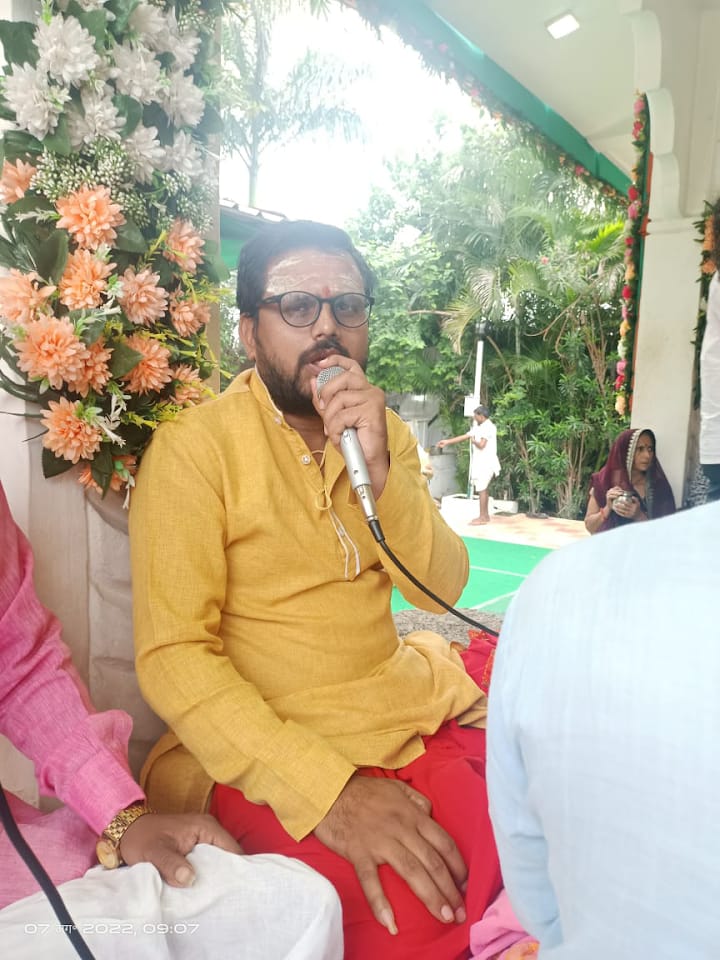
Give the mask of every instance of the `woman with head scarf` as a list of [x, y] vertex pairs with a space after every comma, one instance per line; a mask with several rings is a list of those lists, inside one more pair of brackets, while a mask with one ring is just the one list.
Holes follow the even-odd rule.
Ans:
[[592, 475], [592, 484], [585, 520], [585, 526], [591, 534], [597, 533], [633, 522], [641, 522], [674, 513], [676, 508], [670, 485], [655, 455], [655, 435], [650, 429], [629, 429], [622, 432], [612, 445], [607, 462], [601, 470]]

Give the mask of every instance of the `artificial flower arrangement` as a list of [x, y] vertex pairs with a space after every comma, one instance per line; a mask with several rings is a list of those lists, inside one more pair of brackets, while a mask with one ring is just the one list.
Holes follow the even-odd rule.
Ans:
[[0, 21], [0, 35], [7, 63], [0, 93], [0, 115], [5, 120], [0, 181], [0, 264], [6, 268], [0, 278], [0, 386], [18, 398], [40, 404], [43, 452], [44, 476], [54, 476], [80, 464], [80, 481], [101, 491], [130, 489], [137, 464], [156, 426], [209, 393], [205, 382], [216, 366], [204, 332], [225, 271], [206, 235], [211, 225], [213, 162], [207, 142], [219, 132], [219, 117], [212, 103], [215, 22], [227, 4], [195, 0], [44, 0], [36, 23]]
[[622, 316], [619, 332], [618, 354], [620, 358], [616, 365], [615, 396], [615, 410], [622, 418], [628, 414], [631, 400], [633, 347], [638, 308], [638, 292], [641, 269], [643, 243], [647, 228], [649, 173], [649, 114], [647, 98], [644, 94], [635, 97], [632, 139], [636, 152], [636, 162], [632, 172], [631, 184], [628, 190], [628, 205], [625, 226], [625, 273], [622, 291]]

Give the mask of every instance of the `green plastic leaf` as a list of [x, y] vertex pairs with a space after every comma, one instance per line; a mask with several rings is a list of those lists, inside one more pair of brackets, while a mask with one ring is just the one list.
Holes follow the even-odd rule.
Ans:
[[42, 453], [42, 467], [44, 478], [50, 478], [60, 475], [68, 471], [73, 465], [71, 461], [58, 457], [47, 448], [43, 448]]
[[[53, 211], [57, 217], [57, 212], [54, 204], [45, 197], [37, 193], [29, 192], [21, 198], [13, 202], [8, 208], [7, 215], [12, 216], [14, 219], [19, 214], [24, 214], [30, 211]], [[37, 229], [34, 225], [32, 229]]]
[[19, 268], [19, 263], [17, 258], [15, 245], [0, 235], [0, 265], [9, 268]]
[[199, 129], [205, 137], [222, 134], [224, 127], [222, 119], [219, 113], [210, 103], [206, 102], [203, 115], [199, 125]]
[[64, 156], [68, 156], [73, 152], [69, 134], [67, 119], [65, 115], [60, 115], [56, 129], [44, 138], [43, 143], [46, 149]]
[[[104, 333], [106, 322], [103, 317], [83, 326], [81, 336], [82, 341], [89, 346], [93, 345]], [[70, 318], [71, 322], [76, 322], [84, 313], [84, 311], [70, 311]]]
[[139, 0], [111, 0], [106, 4], [106, 8], [114, 17], [110, 24], [113, 34], [119, 38], [126, 34], [128, 20], [133, 11], [139, 5]]
[[104, 495], [109, 487], [114, 471], [114, 458], [111, 450], [109, 444], [104, 444], [96, 454], [90, 464], [92, 477], [101, 488]]
[[33, 66], [37, 63], [39, 54], [34, 42], [35, 27], [32, 23], [24, 21], [14, 21], [0, 20], [0, 41], [3, 45], [6, 61], [11, 64], [21, 65], [28, 63]]
[[45, 241], [39, 244], [34, 256], [37, 273], [45, 279], [53, 283], [58, 283], [64, 271], [68, 255], [68, 238], [66, 232], [62, 230], [55, 230]]
[[143, 355], [122, 343], [113, 345], [112, 356], [109, 366], [113, 379], [117, 379], [127, 374], [143, 359]]
[[164, 257], [160, 256], [153, 259], [152, 266], [152, 270], [159, 275], [159, 282], [161, 286], [168, 288], [172, 286], [176, 278], [175, 270], [180, 268], [172, 264]]
[[66, 13], [75, 17], [93, 38], [95, 47], [98, 53], [104, 52], [104, 44], [107, 26], [107, 12], [102, 8], [91, 10], [86, 10], [74, 0], [70, 0], [67, 7]]
[[159, 141], [162, 145], [170, 145], [173, 141], [173, 130], [169, 118], [159, 104], [153, 103], [144, 107], [143, 114], [143, 123], [146, 127], [151, 126], [155, 127], [158, 132], [157, 136]]
[[27, 132], [18, 130], [8, 130], [3, 135], [3, 148], [4, 158], [11, 162], [21, 159], [25, 161], [32, 159], [41, 153], [43, 148], [41, 142]]
[[124, 138], [128, 136], [135, 130], [142, 120], [143, 110], [142, 106], [139, 101], [127, 95], [117, 94], [112, 98], [115, 106], [121, 116], [125, 117], [125, 124], [123, 128], [120, 132], [120, 136]]
[[126, 252], [135, 253], [144, 253], [147, 247], [147, 242], [143, 236], [142, 232], [132, 220], [128, 220], [117, 229], [117, 237], [113, 247]]

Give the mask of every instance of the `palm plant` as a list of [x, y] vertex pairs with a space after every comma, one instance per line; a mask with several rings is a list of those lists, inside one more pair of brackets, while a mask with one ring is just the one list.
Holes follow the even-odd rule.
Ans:
[[[345, 95], [359, 73], [350, 71], [340, 59], [322, 55], [310, 50], [290, 66], [280, 83], [272, 83], [269, 70], [273, 27], [278, 17], [293, 5], [287, 0], [246, 0], [243, 15], [226, 20], [223, 30], [223, 97], [224, 151], [230, 155], [237, 154], [248, 170], [248, 205], [256, 206], [260, 167], [264, 152], [271, 146], [277, 149], [303, 136], [321, 131], [340, 134], [349, 139], [361, 135], [360, 117], [345, 101]], [[327, 11], [329, 0], [310, 0], [310, 10], [320, 14]]]

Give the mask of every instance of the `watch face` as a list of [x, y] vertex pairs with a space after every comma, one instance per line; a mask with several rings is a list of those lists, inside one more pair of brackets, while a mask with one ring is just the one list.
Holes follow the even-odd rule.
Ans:
[[122, 862], [117, 845], [106, 838], [101, 838], [96, 845], [96, 852], [99, 863], [107, 869], [113, 869], [118, 867]]

